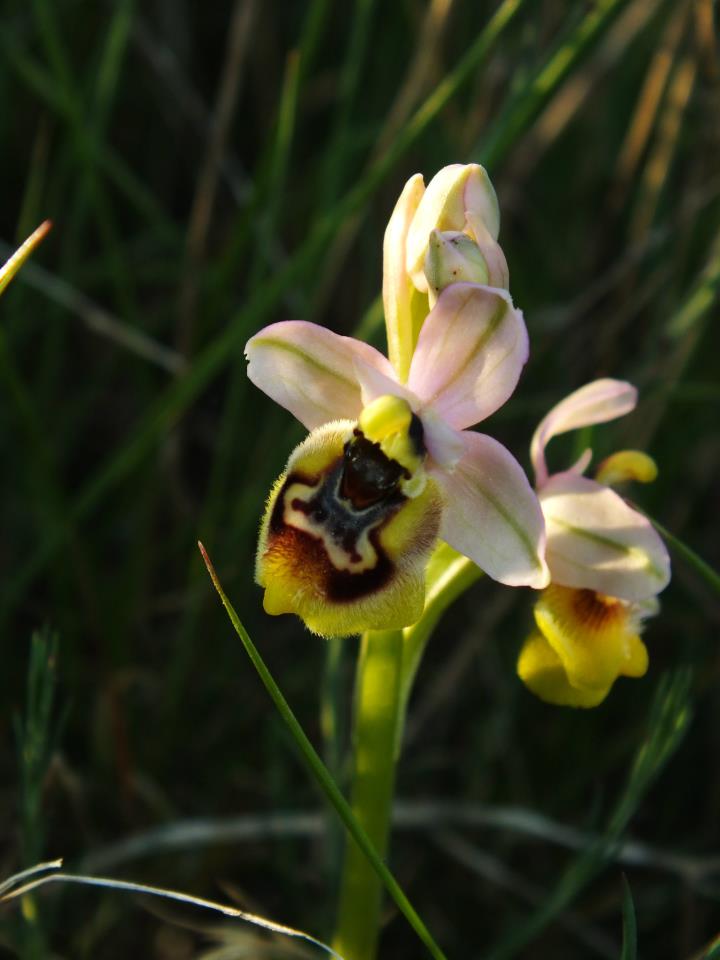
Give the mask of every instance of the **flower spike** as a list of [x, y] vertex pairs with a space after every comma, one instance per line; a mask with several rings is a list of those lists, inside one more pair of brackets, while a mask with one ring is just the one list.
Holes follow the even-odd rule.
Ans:
[[[278, 322], [257, 333], [246, 345], [249, 378], [312, 431], [295, 451], [270, 495], [261, 529], [255, 579], [265, 589], [264, 604], [268, 613], [297, 613], [311, 630], [326, 636], [409, 626], [423, 614], [425, 567], [439, 535], [503, 583], [541, 588], [549, 582], [541, 507], [519, 464], [495, 439], [465, 430], [495, 412], [513, 393], [529, 351], [524, 320], [505, 289], [473, 282], [478, 277], [491, 280], [505, 259], [494, 248], [499, 223], [495, 194], [481, 166], [456, 166], [441, 171], [425, 189], [419, 175], [408, 181], [385, 232], [383, 290], [391, 363], [372, 347], [305, 322]], [[430, 236], [441, 247], [449, 235], [466, 261], [465, 282], [454, 282], [454, 267], [440, 250], [437, 300], [431, 310], [426, 286], [411, 271], [424, 268]]]

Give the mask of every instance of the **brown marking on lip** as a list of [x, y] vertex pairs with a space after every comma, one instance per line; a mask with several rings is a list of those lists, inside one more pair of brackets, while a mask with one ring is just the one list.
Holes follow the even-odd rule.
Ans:
[[377, 561], [374, 567], [358, 573], [336, 569], [330, 560], [321, 539], [303, 531], [283, 523], [282, 529], [273, 531], [268, 540], [266, 556], [273, 555], [280, 557], [291, 571], [292, 576], [310, 592], [326, 598], [330, 602], [341, 604], [356, 601], [379, 591], [392, 579], [396, 568], [380, 544], [379, 528], [368, 534], [377, 555]]
[[580, 621], [587, 625], [589, 629], [598, 630], [606, 629], [613, 624], [617, 624], [626, 617], [626, 609], [624, 604], [614, 598], [600, 594], [590, 589], [577, 589], [573, 591], [572, 600], [573, 611]]
[[[275, 500], [268, 528], [269, 539], [280, 535], [288, 528], [304, 533], [308, 539], [318, 544], [318, 548], [326, 555], [322, 539], [308, 531], [300, 531], [285, 521], [285, 510], [288, 491], [295, 483], [315, 488], [307, 500], [294, 496], [289, 505], [293, 510], [312, 518], [345, 553], [352, 563], [361, 563], [363, 556], [356, 546], [363, 530], [368, 528], [368, 539], [376, 551], [377, 560], [373, 567], [366, 570], [368, 574], [384, 566], [384, 561], [393, 566], [379, 542], [379, 532], [395, 515], [405, 501], [404, 495], [395, 489], [389, 490], [383, 499], [360, 509], [352, 500], [348, 501], [350, 509], [346, 511], [347, 523], [338, 522], [333, 507], [340, 503], [333, 495], [327, 496], [326, 484], [333, 486], [337, 481], [338, 473], [341, 490], [347, 463], [344, 455], [328, 465], [319, 477], [309, 477], [299, 472], [294, 472], [287, 476]], [[336, 569], [328, 556], [327, 561], [331, 569], [341, 578], [359, 578], [362, 573]], [[355, 588], [339, 589], [339, 592], [354, 593]], [[387, 577], [391, 576], [392, 571], [388, 570]]]
[[[269, 533], [276, 533], [281, 531], [285, 526], [284, 518], [285, 500], [286, 492], [291, 485], [297, 483], [312, 487], [318, 484], [321, 478], [318, 476], [309, 476], [298, 471], [295, 471], [288, 475], [276, 497], [269, 523]], [[335, 468], [340, 457], [328, 466], [328, 472]]]

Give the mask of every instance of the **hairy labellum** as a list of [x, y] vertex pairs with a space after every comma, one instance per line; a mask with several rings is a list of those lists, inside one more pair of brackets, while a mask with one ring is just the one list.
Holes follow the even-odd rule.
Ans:
[[311, 630], [325, 636], [343, 635], [367, 629], [389, 629], [414, 623], [422, 613], [424, 598], [424, 568], [439, 531], [442, 502], [438, 487], [429, 477], [416, 496], [409, 496], [402, 487], [412, 488], [410, 470], [384, 454], [380, 444], [367, 439], [352, 421], [335, 421], [315, 430], [292, 454], [285, 471], [272, 489], [262, 526], [256, 568], [256, 579], [265, 589], [264, 605], [268, 613], [295, 613], [302, 618]]

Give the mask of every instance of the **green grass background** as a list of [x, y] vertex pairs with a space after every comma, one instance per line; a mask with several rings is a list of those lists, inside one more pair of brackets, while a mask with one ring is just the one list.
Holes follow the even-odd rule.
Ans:
[[[564, 394], [599, 375], [627, 378], [642, 391], [637, 413], [592, 434], [597, 456], [626, 445], [646, 449], [660, 464], [659, 480], [636, 494], [641, 505], [711, 564], [719, 565], [720, 370], [720, 72], [710, 0], [512, 0], [501, 5], [467, 0], [231, 3], [5, 0], [0, 21], [0, 258], [47, 216], [54, 230], [0, 302], [0, 863], [3, 876], [40, 858], [64, 856], [68, 865], [240, 902], [241, 906], [328, 937], [335, 903], [339, 836], [219, 605], [194, 544], [202, 538], [238, 611], [307, 731], [344, 783], [355, 639], [327, 645], [290, 618], [268, 619], [252, 577], [254, 544], [264, 497], [303, 430], [246, 381], [242, 344], [266, 322], [300, 317], [384, 345], [379, 303], [382, 232], [404, 180], [457, 161], [486, 163], [498, 191], [513, 296], [528, 321], [532, 355], [516, 395], [487, 425], [525, 463], [534, 424]], [[639, 957], [699, 958], [720, 928], [720, 664], [718, 599], [693, 568], [676, 557], [673, 580], [647, 633], [652, 667], [643, 681], [620, 681], [604, 706], [587, 714], [547, 707], [527, 694], [514, 675], [514, 660], [530, 622], [530, 594], [481, 581], [442, 620], [421, 667], [399, 773], [400, 821], [390, 856], [396, 874], [448, 957], [621, 957], [624, 872], [635, 907]], [[165, 908], [158, 917], [119, 894], [56, 888], [37, 897], [31, 920], [8, 906], [0, 916], [2, 956], [185, 959], [212, 949], [207, 918]], [[418, 958], [422, 949], [404, 920], [388, 907], [381, 957]], [[290, 955], [279, 940], [263, 948], [235, 928], [220, 935], [232, 957]], [[572, 437], [550, 451], [558, 465], [575, 450]], [[186, 823], [210, 820], [201, 838]]]

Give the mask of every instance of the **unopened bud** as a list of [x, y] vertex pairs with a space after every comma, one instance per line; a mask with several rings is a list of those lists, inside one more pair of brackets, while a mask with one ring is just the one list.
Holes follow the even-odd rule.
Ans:
[[451, 284], [459, 282], [472, 282], [482, 284], [488, 284], [489, 276], [487, 263], [477, 244], [466, 234], [459, 232], [433, 230], [430, 235], [424, 270], [428, 285], [428, 293], [431, 309], [441, 291]]
[[406, 241], [409, 227], [425, 189], [422, 176], [417, 174], [408, 180], [396, 205], [385, 232], [383, 254], [383, 297], [389, 358], [401, 381], [407, 380], [411, 360], [421, 325], [428, 310], [422, 309], [421, 298], [406, 270]]
[[456, 164], [444, 168], [430, 181], [421, 199], [410, 226], [407, 237], [407, 269], [417, 289], [424, 292], [428, 289], [424, 270], [426, 253], [431, 230], [475, 233], [470, 226], [470, 219], [483, 225], [492, 241], [496, 241], [499, 229], [499, 213], [496, 195], [486, 171], [480, 164]]

